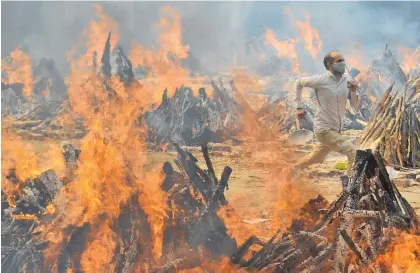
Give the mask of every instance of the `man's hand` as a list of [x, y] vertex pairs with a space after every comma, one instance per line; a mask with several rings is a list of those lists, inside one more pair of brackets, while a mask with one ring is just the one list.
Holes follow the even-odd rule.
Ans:
[[306, 113], [304, 109], [302, 108], [297, 108], [296, 110], [296, 114], [299, 119], [303, 119], [305, 117]]
[[348, 87], [351, 92], [356, 92], [358, 85], [357, 81], [353, 80], [352, 81], [348, 81], [347, 84]]

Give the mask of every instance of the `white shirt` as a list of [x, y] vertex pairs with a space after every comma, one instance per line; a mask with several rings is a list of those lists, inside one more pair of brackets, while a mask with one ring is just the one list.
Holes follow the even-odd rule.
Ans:
[[[295, 101], [298, 108], [302, 105], [302, 91], [303, 87], [313, 88], [316, 92], [318, 105], [315, 116], [314, 129], [317, 132], [332, 130], [338, 132], [342, 132], [343, 121], [345, 113], [345, 109], [350, 90], [347, 86], [347, 82], [352, 80], [351, 76], [345, 72], [339, 82], [330, 71], [328, 71], [322, 75], [318, 75], [307, 77], [303, 77], [295, 81], [296, 94], [295, 95]], [[357, 107], [357, 105], [350, 105], [353, 107]]]

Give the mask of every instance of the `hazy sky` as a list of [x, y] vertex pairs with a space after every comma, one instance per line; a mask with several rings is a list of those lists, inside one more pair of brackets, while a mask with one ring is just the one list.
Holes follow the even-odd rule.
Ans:
[[[62, 73], [66, 73], [68, 69], [66, 54], [82, 31], [95, 16], [93, 5], [101, 4], [106, 14], [118, 22], [122, 46], [128, 51], [133, 40], [140, 42], [146, 46], [152, 44], [156, 37], [154, 25], [159, 19], [161, 6], [170, 5], [182, 15], [183, 42], [190, 45], [190, 52], [204, 65], [212, 60], [217, 55], [231, 56], [233, 46], [240, 58], [244, 53], [246, 40], [252, 37], [261, 38], [265, 28], [272, 28], [278, 40], [293, 37], [296, 33], [283, 12], [283, 7], [288, 6], [296, 19], [305, 20], [305, 11], [310, 13], [312, 25], [319, 30], [323, 45], [321, 56], [332, 49], [337, 49], [346, 53], [354, 52], [355, 47], [359, 47], [368, 59], [381, 53], [386, 43], [390, 45], [391, 49], [398, 45], [415, 48], [420, 42], [420, 2], [32, 2], [2, 2], [1, 49], [2, 58], [6, 56], [18, 46], [25, 50], [35, 59], [42, 57], [53, 58]], [[303, 68], [313, 69], [314, 64], [302, 49], [298, 49], [302, 56]], [[314, 65], [318, 68], [323, 65], [318, 62]]]

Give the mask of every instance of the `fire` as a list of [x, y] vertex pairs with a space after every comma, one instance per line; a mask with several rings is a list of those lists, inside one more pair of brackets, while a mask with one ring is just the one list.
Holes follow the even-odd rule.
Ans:
[[83, 271], [88, 273], [103, 272], [115, 272], [115, 264], [113, 264], [110, 258], [114, 257], [114, 253], [117, 237], [110, 227], [109, 221], [105, 221], [102, 225], [98, 230], [99, 232], [92, 233], [92, 238], [89, 240], [90, 242], [86, 248], [82, 253], [80, 262], [83, 268]]
[[[96, 16], [100, 19], [97, 21], [94, 20], [90, 21], [89, 26], [84, 32], [82, 36], [82, 40], [78, 42], [82, 45], [87, 38], [88, 40], [85, 54], [80, 58], [79, 63], [80, 66], [92, 66], [92, 57], [94, 52], [99, 53], [104, 50], [104, 44], [110, 31], [112, 34], [110, 41], [111, 49], [113, 49], [119, 39], [118, 32], [118, 27], [117, 23], [105, 14], [102, 9], [101, 5], [95, 5], [95, 10]], [[101, 55], [97, 54], [95, 61], [99, 66], [101, 63]]]
[[383, 254], [378, 257], [378, 261], [384, 264], [388, 267], [390, 272], [400, 272], [413, 273], [420, 272], [420, 236], [418, 235], [402, 232], [395, 240], [390, 243], [387, 248], [384, 254]]
[[222, 219], [225, 224], [230, 236], [232, 236], [236, 241], [238, 245], [240, 245], [245, 242], [246, 238], [247, 239], [254, 234], [255, 234], [256, 230], [250, 226], [245, 226], [239, 214], [230, 206], [223, 206], [217, 210], [217, 215]]
[[159, 48], [148, 50], [139, 44], [135, 44], [132, 48], [130, 54], [130, 59], [134, 68], [141, 67], [147, 69], [147, 78], [141, 83], [147, 88], [158, 90], [155, 94], [156, 101], [160, 101], [161, 91], [168, 87], [168, 95], [171, 96], [177, 87], [190, 82], [189, 71], [181, 66], [181, 62], [188, 57], [189, 45], [182, 45], [182, 37], [181, 16], [172, 8], [165, 6], [161, 11], [163, 16], [155, 27], [158, 34]]
[[10, 55], [11, 60], [9, 64], [6, 60], [2, 60], [2, 71], [6, 71], [7, 77], [3, 78], [2, 76], [2, 81], [8, 84], [18, 83], [22, 83], [24, 85], [23, 90], [23, 95], [30, 100], [34, 86], [33, 79], [32, 64], [29, 56], [19, 48], [16, 48]]
[[291, 23], [298, 31], [300, 35], [304, 42], [305, 48], [313, 59], [316, 60], [320, 51], [322, 47], [322, 41], [320, 37], [319, 33], [316, 28], [313, 27], [310, 22], [310, 16], [309, 12], [305, 11], [305, 15], [306, 21], [295, 20], [291, 11], [289, 8], [284, 8], [283, 10], [286, 15]]
[[412, 70], [420, 68], [420, 46], [416, 49], [409, 48], [400, 46], [399, 48], [398, 46], [399, 53], [402, 55], [403, 59], [401, 64], [403, 71], [407, 74]]
[[138, 183], [142, 190], [138, 200], [140, 205], [145, 211], [148, 216], [152, 230], [154, 240], [153, 245], [153, 251], [156, 260], [160, 259], [162, 255], [163, 245], [163, 238], [164, 220], [168, 217], [166, 212], [167, 206], [165, 202], [166, 198], [165, 194], [160, 188], [163, 177], [161, 172], [157, 170], [150, 173], [147, 173], [147, 177], [143, 177], [148, 181], [145, 183]]
[[231, 69], [230, 74], [233, 78], [236, 84], [243, 94], [247, 94], [251, 92], [260, 92], [266, 88], [268, 84], [266, 84], [257, 78], [250, 74], [250, 72], [240, 69]]
[[26, 142], [20, 137], [10, 132], [2, 131], [2, 154], [3, 152], [2, 161], [2, 181], [8, 181], [4, 179], [8, 173], [10, 169], [16, 169], [16, 174], [20, 179], [24, 181], [31, 177], [34, 177], [40, 174], [42, 170], [38, 168], [39, 162], [39, 157], [38, 157], [30, 144]]
[[[9, 202], [14, 203], [10, 198], [19, 192], [20, 187], [30, 178], [34, 178], [43, 172], [53, 168], [58, 176], [63, 176], [65, 171], [65, 166], [63, 157], [58, 146], [53, 144], [47, 145], [41, 155], [39, 155], [31, 144], [23, 139], [19, 136], [9, 131], [5, 128], [2, 132], [2, 163], [1, 167], [2, 179], [2, 189], [9, 198]], [[17, 184], [13, 184], [10, 180], [6, 178], [12, 170], [18, 178]]]
[[300, 74], [300, 65], [299, 58], [296, 51], [296, 40], [292, 38], [291, 38], [284, 40], [277, 40], [275, 36], [273, 31], [270, 29], [266, 29], [265, 34], [265, 42], [271, 45], [275, 48], [277, 52], [277, 56], [286, 58], [287, 59], [291, 62], [292, 66], [292, 72]]
[[[145, 172], [143, 166], [146, 162], [145, 128], [139, 126], [138, 121], [144, 110], [149, 109], [153, 99], [151, 94], [156, 93], [147, 85], [141, 85], [135, 82], [127, 89], [115, 76], [106, 82], [117, 94], [111, 96], [105, 91], [92, 63], [84, 60], [93, 59], [88, 53], [96, 52], [100, 56], [110, 27], [117, 25], [106, 16], [100, 13], [100, 8], [96, 8], [101, 22], [90, 22], [90, 37], [87, 44], [87, 53], [79, 58], [72, 51], [69, 55], [71, 71], [67, 80], [70, 103], [74, 111], [84, 119], [88, 132], [80, 145], [81, 153], [79, 159], [80, 163], [75, 171], [74, 178], [61, 192], [57, 202], [56, 210], [58, 215], [55, 222], [46, 228], [43, 236], [51, 241], [50, 247], [44, 251], [48, 265], [55, 264], [59, 253], [60, 245], [68, 240], [69, 235], [61, 232], [70, 226], [79, 228], [90, 222], [90, 230], [87, 235], [86, 244], [82, 253], [80, 265], [85, 272], [100, 272], [113, 266], [111, 262], [117, 246], [123, 247], [118, 240], [114, 226], [121, 213], [122, 206], [135, 206], [133, 197], [146, 215], [147, 221], [137, 220], [142, 229], [150, 230], [151, 234], [138, 233], [140, 244], [149, 241], [142, 236], [150, 236], [152, 252], [153, 256], [146, 257], [152, 261], [157, 261], [162, 257], [164, 221], [167, 217], [165, 196], [160, 187], [162, 176], [158, 170]], [[161, 36], [162, 54], [170, 52], [180, 58], [185, 57], [175, 43], [175, 50], [170, 50], [172, 35], [165, 39]], [[173, 29], [173, 25], [163, 19], [158, 27]], [[154, 63], [155, 59], [147, 59], [152, 67], [159, 67], [160, 63]], [[118, 37], [114, 32], [111, 37]], [[154, 55], [150, 52], [149, 57]]]

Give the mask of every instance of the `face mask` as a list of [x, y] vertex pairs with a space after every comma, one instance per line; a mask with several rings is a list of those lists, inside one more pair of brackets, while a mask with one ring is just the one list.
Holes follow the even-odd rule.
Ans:
[[332, 68], [335, 72], [343, 74], [345, 71], [346, 65], [344, 61], [342, 62], [333, 64]]

